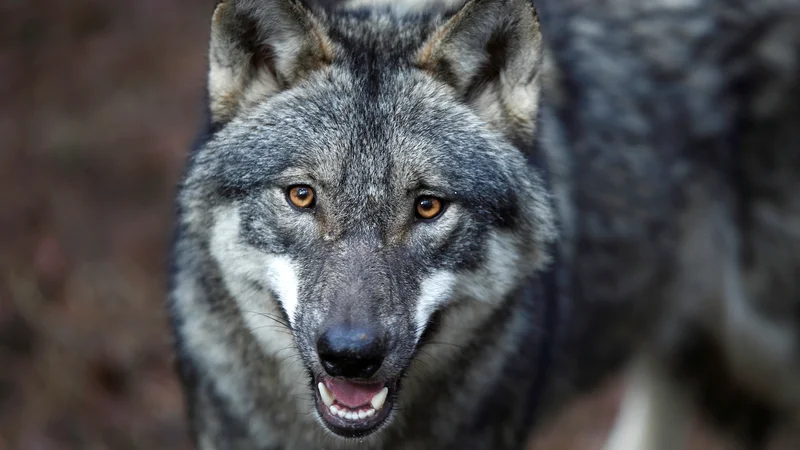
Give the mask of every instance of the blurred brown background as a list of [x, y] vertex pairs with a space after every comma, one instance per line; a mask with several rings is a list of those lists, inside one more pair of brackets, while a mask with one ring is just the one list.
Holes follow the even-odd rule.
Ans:
[[[199, 126], [209, 20], [214, 0], [7, 0], [0, 2], [0, 280], [0, 450], [111, 449], [188, 449], [182, 399], [172, 367], [170, 341], [164, 307], [166, 251], [172, 218], [172, 195], [185, 155]], [[559, 425], [538, 439], [538, 449], [598, 449], [614, 414], [620, 387], [619, 383], [569, 411]], [[726, 448], [712, 445], [704, 432], [696, 435], [696, 449]]]
[[164, 307], [165, 255], [171, 219], [171, 197], [185, 154], [198, 126], [209, 19], [214, 0], [7, 0], [0, 2], [0, 224], [0, 449], [187, 449], [181, 397], [173, 373]]

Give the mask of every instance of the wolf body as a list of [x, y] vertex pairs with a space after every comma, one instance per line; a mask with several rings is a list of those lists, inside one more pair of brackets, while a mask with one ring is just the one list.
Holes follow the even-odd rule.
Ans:
[[[540, 149], [548, 155], [562, 222], [563, 250], [568, 282], [561, 291], [575, 307], [563, 371], [572, 382], [588, 387], [598, 382], [592, 367], [607, 368], [616, 358], [632, 362], [631, 385], [606, 449], [678, 449], [694, 412], [720, 426], [734, 441], [749, 448], [764, 448], [776, 426], [796, 426], [800, 407], [800, 257], [800, 203], [794, 193], [800, 188], [800, 63], [800, 2], [792, 0], [748, 3], [731, 0], [696, 1], [600, 2], [542, 0], [538, 2], [548, 63], [539, 133]], [[583, 380], [577, 374], [587, 368]]]
[[[197, 445], [204, 449], [437, 448], [524, 449], [526, 436], [576, 398], [635, 360], [634, 384], [608, 449], [680, 449], [676, 435], [694, 405], [756, 445], [775, 417], [785, 417], [797, 407], [795, 356], [800, 241], [792, 225], [800, 216], [800, 206], [791, 194], [798, 185], [798, 155], [785, 150], [798, 141], [796, 94], [798, 32], [794, 2], [769, 2], [741, 16], [737, 2], [605, 2], [602, 6], [562, 0], [540, 0], [543, 43], [537, 17], [527, 1], [478, 0], [447, 10], [400, 14], [397, 9], [325, 10], [288, 0], [226, 1], [217, 5], [212, 22], [208, 95], [209, 124], [191, 156], [180, 192], [170, 304], [179, 363]], [[343, 412], [330, 414], [330, 395], [379, 394], [386, 388], [384, 407]], [[437, 201], [443, 210], [430, 221], [413, 211]], [[311, 198], [308, 208], [291, 202]]]

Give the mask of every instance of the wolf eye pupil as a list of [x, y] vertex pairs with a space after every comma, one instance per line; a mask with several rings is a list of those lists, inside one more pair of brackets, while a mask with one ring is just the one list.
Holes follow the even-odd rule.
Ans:
[[315, 198], [313, 189], [307, 186], [297, 186], [290, 188], [288, 194], [288, 199], [291, 204], [297, 208], [306, 209], [313, 207]]
[[434, 197], [426, 196], [417, 199], [416, 206], [416, 213], [417, 217], [426, 220], [433, 219], [440, 215], [443, 209], [443, 201]]

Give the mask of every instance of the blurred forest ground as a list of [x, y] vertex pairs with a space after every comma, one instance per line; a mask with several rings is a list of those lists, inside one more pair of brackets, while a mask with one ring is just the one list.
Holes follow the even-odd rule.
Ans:
[[[208, 28], [213, 0], [6, 0], [0, 3], [0, 134], [3, 140], [0, 158], [0, 450], [125, 449], [188, 449], [182, 398], [173, 372], [164, 303], [166, 255], [172, 216], [172, 197], [184, 158], [199, 125]], [[539, 438], [536, 449], [598, 449], [613, 416], [619, 392], [619, 383], [572, 409], [553, 429]], [[696, 433], [694, 448], [706, 450], [726, 448], [707, 439], [708, 433]]]

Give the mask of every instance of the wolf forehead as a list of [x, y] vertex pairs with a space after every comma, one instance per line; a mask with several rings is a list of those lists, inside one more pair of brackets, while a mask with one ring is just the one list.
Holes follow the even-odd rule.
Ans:
[[358, 80], [348, 76], [331, 77], [321, 76], [319, 82], [309, 81], [304, 86], [276, 96], [252, 109], [223, 128], [206, 145], [205, 152], [214, 153], [219, 187], [246, 190], [269, 181], [280, 183], [303, 177], [331, 185], [361, 184], [368, 182], [410, 190], [421, 187], [445, 189], [448, 196], [466, 195], [464, 190], [489, 179], [501, 180], [505, 177], [503, 159], [520, 162], [518, 150], [504, 147], [467, 109], [451, 99], [438, 93], [434, 83], [408, 74], [396, 74], [395, 80], [386, 80], [379, 92], [371, 94], [362, 91]]

